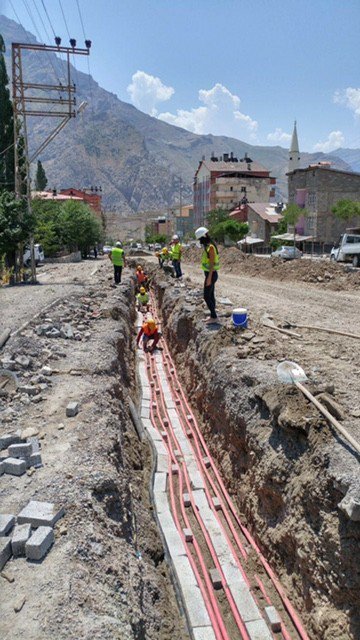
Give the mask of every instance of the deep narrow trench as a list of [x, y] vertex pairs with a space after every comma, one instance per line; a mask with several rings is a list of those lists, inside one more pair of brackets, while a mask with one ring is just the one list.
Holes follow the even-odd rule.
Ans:
[[182, 289], [158, 277], [154, 284], [162, 322], [162, 329], [174, 359], [176, 370], [220, 473], [244, 523], [272, 568], [276, 572], [285, 591], [302, 617], [310, 638], [332, 640], [357, 637], [359, 626], [359, 595], [353, 587], [353, 555], [359, 547], [358, 527], [343, 517], [337, 506], [342, 496], [328, 470], [328, 458], [324, 449], [326, 438], [326, 425], [317, 413], [293, 389], [279, 386], [274, 378], [272, 361], [259, 362], [256, 358], [238, 359], [237, 352], [241, 339], [234, 339], [233, 332], [222, 329], [216, 334], [207, 332], [199, 320], [199, 309], [187, 288]]

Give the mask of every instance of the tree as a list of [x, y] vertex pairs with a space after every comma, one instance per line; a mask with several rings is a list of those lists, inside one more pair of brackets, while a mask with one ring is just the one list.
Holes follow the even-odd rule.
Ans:
[[3, 38], [0, 33], [0, 190], [15, 191], [15, 185], [14, 150], [14, 124], [12, 104], [8, 87], [9, 79], [7, 73], [4, 56], [5, 46]]
[[44, 191], [48, 182], [45, 171], [42, 164], [40, 160], [38, 160], [37, 165], [37, 169], [35, 181], [35, 187], [36, 191]]
[[296, 224], [300, 218], [308, 216], [308, 211], [304, 208], [299, 207], [296, 203], [291, 203], [286, 206], [282, 213], [283, 217], [282, 223], [284, 224], [293, 226], [294, 230], [293, 231], [293, 242], [294, 248], [296, 243], [295, 239], [296, 233]]
[[229, 220], [229, 212], [221, 208], [217, 208], [212, 210], [207, 214], [206, 219], [206, 225], [209, 229], [210, 236], [214, 237], [214, 230], [217, 225], [228, 220]]
[[248, 233], [249, 227], [246, 222], [240, 222], [236, 220], [228, 219], [223, 221], [212, 227], [210, 234], [214, 239], [220, 242], [224, 242], [226, 236], [235, 242], [242, 239]]
[[57, 201], [43, 200], [39, 198], [32, 199], [32, 208], [36, 221], [36, 225], [34, 237], [36, 242], [42, 245], [44, 250], [45, 256], [53, 256], [65, 247], [65, 243], [61, 218], [61, 204]]
[[360, 216], [360, 202], [357, 202], [345, 199], [339, 201], [332, 207], [332, 211], [337, 218], [347, 221], [355, 217]]
[[0, 255], [5, 254], [6, 263], [9, 268], [15, 265], [15, 252], [19, 243], [26, 242], [33, 231], [35, 226], [35, 219], [33, 213], [29, 214], [24, 199], [16, 199], [15, 196], [7, 191], [0, 191]]
[[103, 231], [101, 223], [89, 206], [80, 201], [69, 200], [61, 205], [60, 220], [62, 227], [63, 239], [69, 250], [80, 250], [83, 257], [87, 256], [91, 247], [92, 247], [102, 240], [103, 236]]

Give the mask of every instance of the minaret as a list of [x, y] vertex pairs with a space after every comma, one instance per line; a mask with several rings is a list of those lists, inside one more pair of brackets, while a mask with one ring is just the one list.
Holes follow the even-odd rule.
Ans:
[[296, 121], [295, 121], [289, 153], [289, 157], [288, 172], [291, 172], [298, 168], [299, 168], [300, 158], [298, 139], [297, 132]]

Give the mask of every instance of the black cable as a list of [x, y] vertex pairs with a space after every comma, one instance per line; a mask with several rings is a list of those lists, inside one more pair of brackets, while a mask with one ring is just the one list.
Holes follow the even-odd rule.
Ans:
[[52, 25], [52, 23], [51, 21], [45, 5], [44, 2], [44, 0], [41, 0], [45, 13], [49, 22], [50, 27], [53, 33], [54, 39], [56, 36], [56, 34]]
[[79, 1], [80, 0], [76, 0], [77, 5], [80, 19], [81, 24], [84, 38], [85, 41], [86, 39], [85, 30], [84, 25], [80, 8]]

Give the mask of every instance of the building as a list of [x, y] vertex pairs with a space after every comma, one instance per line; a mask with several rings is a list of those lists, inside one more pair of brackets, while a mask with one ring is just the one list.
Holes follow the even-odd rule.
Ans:
[[208, 160], [203, 158], [200, 162], [194, 178], [194, 225], [198, 226], [204, 223], [208, 212], [219, 207], [230, 211], [245, 199], [254, 202], [267, 202], [275, 195], [274, 186], [277, 180], [270, 176], [270, 172], [264, 167], [247, 156], [239, 160], [231, 153], [226, 153], [219, 157], [213, 156]]
[[287, 174], [288, 180], [289, 203], [294, 203], [307, 210], [308, 216], [304, 217], [297, 223], [296, 228], [297, 233], [307, 236], [312, 236], [316, 242], [332, 245], [346, 228], [359, 225], [359, 217], [346, 221], [336, 218], [331, 210], [338, 201], [344, 199], [355, 201], [360, 201], [360, 173], [335, 169], [331, 168], [331, 163], [327, 162], [316, 163], [303, 169], [298, 168]]
[[242, 222], [247, 222], [249, 226], [247, 241], [252, 239], [262, 243], [266, 246], [270, 245], [271, 236], [277, 229], [278, 224], [282, 218], [282, 212], [285, 206], [281, 203], [249, 203], [240, 206], [230, 213], [230, 218]]
[[101, 217], [102, 209], [102, 195], [100, 190], [96, 186], [95, 188], [85, 189], [82, 190], [74, 188], [61, 189], [60, 194], [78, 198], [90, 206], [99, 217]]
[[193, 205], [185, 205], [181, 207], [181, 211], [178, 212], [175, 218], [175, 233], [182, 239], [189, 236], [193, 236], [195, 231], [194, 222], [194, 210]]

